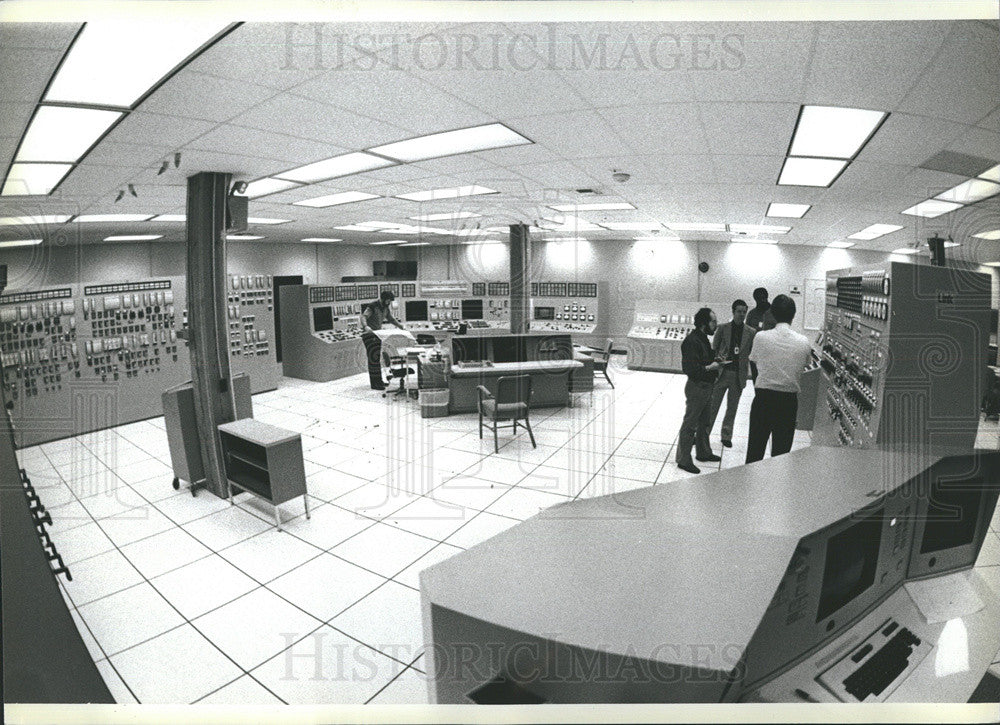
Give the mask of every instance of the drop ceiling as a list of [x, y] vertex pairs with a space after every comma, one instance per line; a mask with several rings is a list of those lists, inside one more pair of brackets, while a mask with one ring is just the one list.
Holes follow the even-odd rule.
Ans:
[[[968, 177], [920, 166], [943, 151], [1000, 162], [1000, 53], [997, 24], [991, 21], [860, 22], [464, 24], [324, 24], [321, 67], [310, 45], [287, 47], [287, 32], [306, 45], [313, 39], [308, 25], [292, 31], [283, 23], [245, 23], [175, 73], [101, 141], [48, 197], [0, 197], [0, 216], [35, 214], [184, 213], [186, 177], [200, 171], [220, 171], [248, 181], [333, 156], [430, 133], [499, 121], [535, 143], [378, 169], [250, 200], [250, 216], [292, 219], [284, 225], [250, 227], [269, 242], [294, 243], [308, 237], [333, 237], [361, 245], [393, 237], [380, 233], [334, 229], [375, 219], [404, 224], [421, 214], [470, 211], [480, 218], [428, 223], [429, 227], [498, 226], [555, 215], [549, 204], [628, 201], [636, 210], [579, 212], [586, 222], [786, 224], [792, 228], [779, 243], [822, 247], [876, 223], [903, 225], [903, 230], [856, 246], [886, 252], [941, 232], [963, 243], [952, 256], [980, 262], [1000, 260], [1000, 243], [971, 236], [1000, 227], [1000, 196], [930, 220], [904, 215], [903, 210], [961, 183]], [[802, 105], [844, 106], [889, 112], [887, 120], [830, 189], [776, 185]], [[0, 24], [0, 171], [6, 171], [35, 106], [79, 24]], [[337, 69], [337, 40], [377, 36], [397, 38], [380, 46], [381, 59], [400, 58], [398, 68]], [[122, 234], [161, 234], [164, 242], [184, 240], [183, 223], [72, 224], [72, 237], [87, 243]], [[401, 194], [469, 184], [497, 189], [499, 194], [425, 203], [396, 199]], [[303, 207], [292, 202], [345, 191], [363, 191], [383, 198], [325, 208]], [[771, 201], [813, 205], [802, 219], [770, 219], [764, 215]], [[424, 46], [416, 63], [413, 38], [429, 32], [444, 40], [444, 68], [435, 68], [435, 50]], [[676, 59], [659, 47], [660, 68], [652, 67], [650, 49], [666, 33], [681, 39]], [[721, 67], [692, 69], [694, 35]], [[599, 240], [633, 238], [636, 232], [566, 233]], [[728, 233], [679, 232], [681, 239], [727, 241]], [[37, 231], [0, 226], [0, 240], [36, 235]], [[607, 52], [604, 69], [580, 56], [602, 46]], [[463, 243], [469, 236], [423, 235], [432, 244]], [[479, 43], [479, 52], [461, 59], [458, 44]], [[632, 175], [626, 184], [611, 180], [614, 169]], [[503, 49], [494, 70], [490, 42]], [[138, 195], [114, 199], [130, 183]], [[582, 188], [595, 189], [600, 196], [576, 194]]]

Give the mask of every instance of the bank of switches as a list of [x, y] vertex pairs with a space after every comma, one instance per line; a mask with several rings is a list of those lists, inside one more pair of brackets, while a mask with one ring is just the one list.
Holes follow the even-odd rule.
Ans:
[[80, 377], [74, 300], [69, 299], [44, 302], [26, 305], [0, 307], [0, 357], [4, 370], [5, 391], [9, 399], [16, 400], [22, 395], [28, 397], [62, 389], [63, 378]]

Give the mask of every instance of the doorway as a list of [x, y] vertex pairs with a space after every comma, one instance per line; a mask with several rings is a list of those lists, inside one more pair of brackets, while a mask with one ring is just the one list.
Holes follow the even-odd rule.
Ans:
[[275, 342], [276, 362], [282, 362], [281, 330], [280, 319], [280, 287], [287, 285], [303, 285], [303, 276], [299, 275], [292, 275], [290, 276], [273, 276], [274, 323], [274, 331], [273, 338]]

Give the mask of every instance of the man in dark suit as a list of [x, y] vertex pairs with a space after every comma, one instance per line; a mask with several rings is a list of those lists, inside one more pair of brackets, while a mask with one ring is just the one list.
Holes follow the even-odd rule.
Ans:
[[679, 468], [691, 473], [701, 473], [691, 458], [691, 447], [695, 447], [697, 461], [718, 462], [720, 458], [712, 453], [709, 440], [710, 423], [709, 419], [712, 391], [720, 366], [713, 356], [709, 336], [715, 333], [717, 325], [716, 314], [708, 307], [699, 309], [694, 318], [695, 328], [682, 343], [682, 370], [688, 378], [685, 388], [686, 407], [674, 458]]
[[733, 320], [719, 326], [713, 340], [713, 350], [716, 360], [725, 361], [715, 384], [711, 402], [709, 431], [713, 427], [724, 396], [728, 399], [721, 430], [721, 438], [723, 446], [732, 448], [732, 441], [734, 422], [740, 399], [750, 373], [749, 357], [755, 332], [749, 325], [744, 324], [748, 309], [747, 303], [739, 298], [732, 303]]
[[755, 307], [748, 314], [746, 318], [746, 324], [755, 331], [769, 330], [775, 328], [776, 322], [773, 314], [771, 311], [771, 305], [768, 300], [768, 292], [766, 288], [762, 287], [758, 287], [753, 292], [753, 297], [755, 301]]

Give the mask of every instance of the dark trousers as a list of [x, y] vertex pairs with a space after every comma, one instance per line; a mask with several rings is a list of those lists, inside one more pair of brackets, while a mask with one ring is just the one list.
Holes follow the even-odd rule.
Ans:
[[689, 379], [685, 386], [686, 405], [684, 417], [680, 431], [675, 458], [678, 464], [692, 464], [691, 449], [694, 444], [697, 457], [704, 458], [712, 454], [709, 442], [710, 419], [713, 384], [709, 382], [696, 382]]
[[714, 386], [711, 405], [709, 432], [713, 428], [724, 397], [728, 400], [721, 428], [721, 440], [725, 442], [732, 442], [735, 418], [745, 383], [741, 383], [736, 368], [724, 368]]
[[381, 352], [381, 341], [379, 337], [373, 333], [364, 333], [361, 338], [366, 350], [367, 365], [372, 389], [381, 390], [385, 389], [385, 384], [382, 378], [382, 371], [380, 358]]
[[794, 435], [798, 408], [797, 393], [777, 391], [764, 388], [756, 389], [750, 413], [747, 455], [746, 463], [763, 460], [768, 440], [771, 439], [771, 457], [781, 455], [790, 451]]

